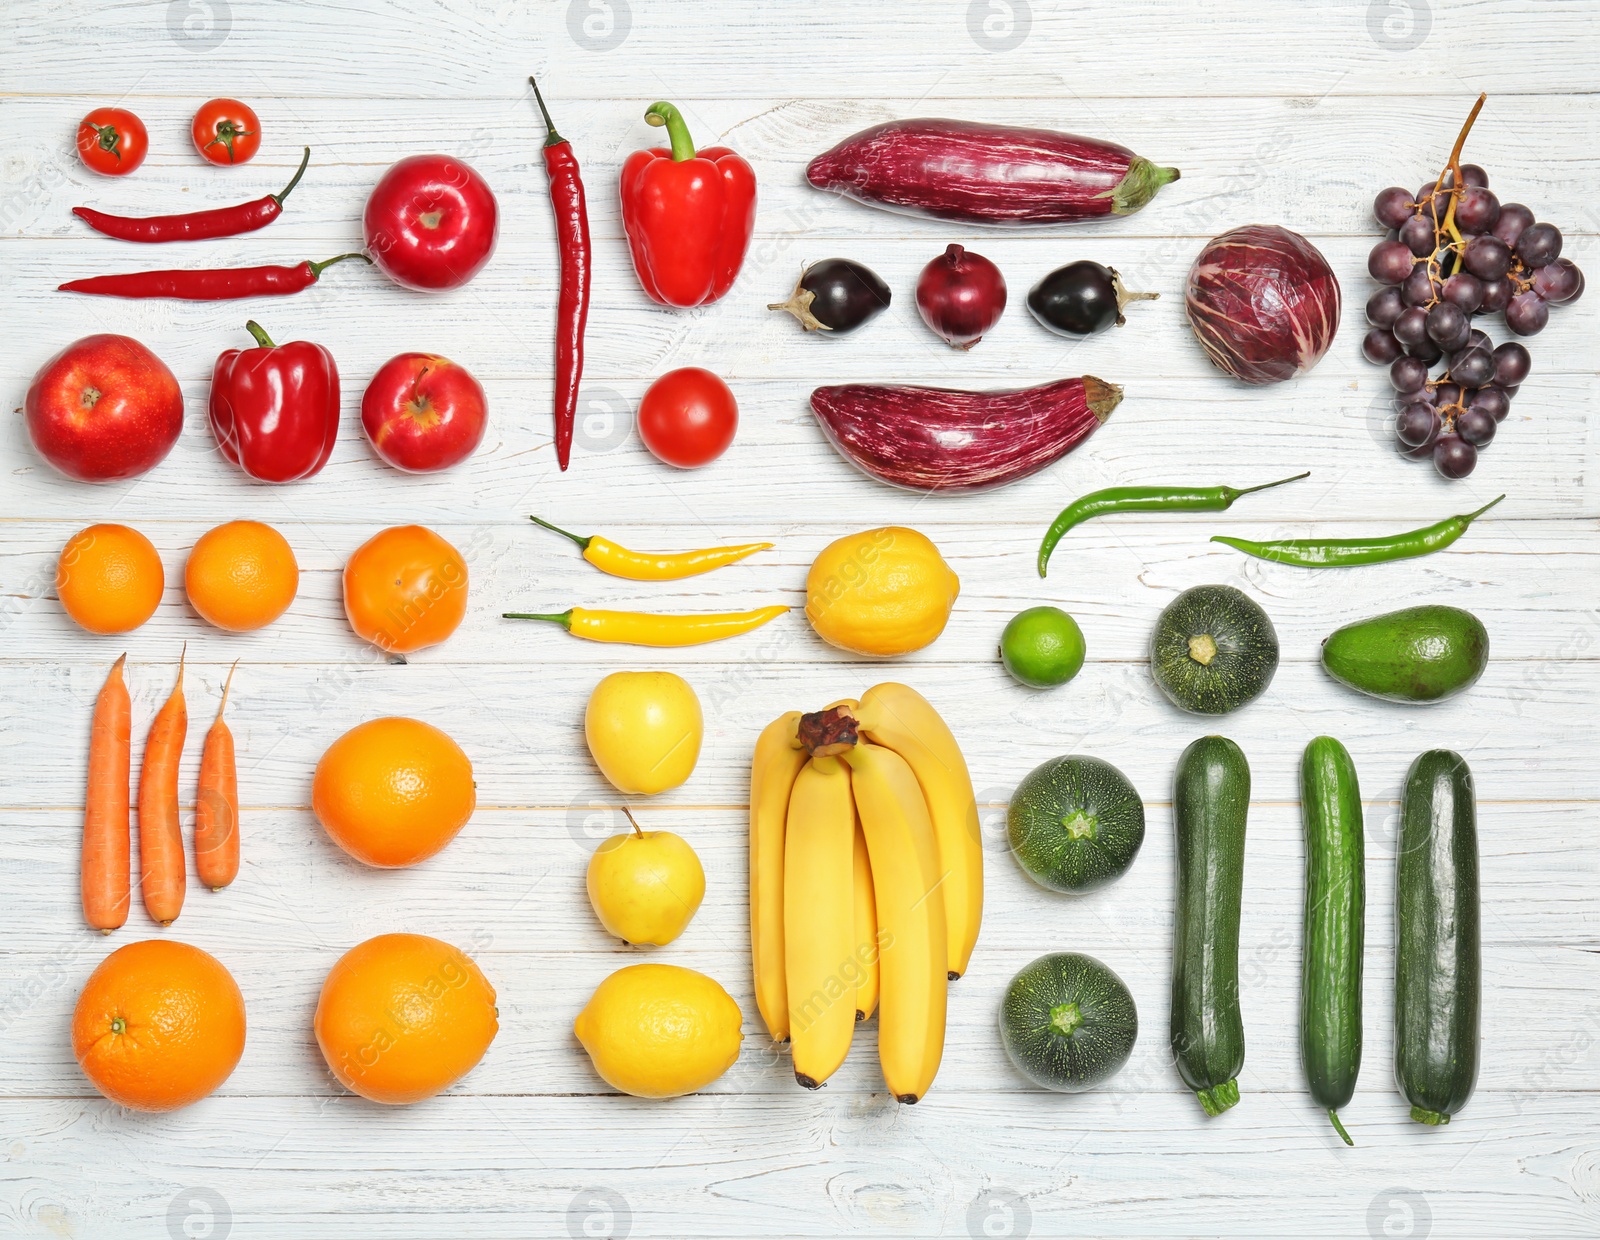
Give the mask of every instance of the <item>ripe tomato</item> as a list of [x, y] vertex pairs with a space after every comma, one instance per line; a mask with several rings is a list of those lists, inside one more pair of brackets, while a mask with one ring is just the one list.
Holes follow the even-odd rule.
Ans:
[[638, 433], [648, 449], [661, 461], [682, 468], [695, 468], [718, 458], [732, 442], [737, 428], [738, 412], [734, 394], [718, 376], [701, 367], [685, 367], [667, 373], [653, 382], [640, 402], [637, 418]]
[[144, 161], [148, 148], [147, 128], [135, 114], [123, 108], [105, 107], [92, 110], [80, 123], [77, 134], [77, 145], [82, 161], [87, 168], [102, 174], [116, 176], [126, 175], [137, 169]]
[[467, 565], [455, 547], [431, 530], [416, 524], [385, 529], [355, 551], [347, 563], [342, 577], [346, 615], [355, 634], [388, 653], [408, 653], [442, 642], [454, 632], [465, 615], [468, 587]]
[[191, 136], [198, 151], [206, 160], [219, 165], [243, 164], [253, 158], [260, 148], [260, 123], [256, 113], [247, 105], [234, 99], [220, 98], [205, 103], [196, 113], [192, 123]]

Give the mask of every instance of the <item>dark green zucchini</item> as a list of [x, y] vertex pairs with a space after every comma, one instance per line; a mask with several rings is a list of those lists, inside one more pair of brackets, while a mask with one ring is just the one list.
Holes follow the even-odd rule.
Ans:
[[1096, 889], [1126, 872], [1137, 854], [1145, 836], [1144, 808], [1138, 793], [1122, 772], [1105, 761], [1080, 754], [1050, 759], [1025, 776], [1009, 801], [1008, 832], [1012, 851], [1026, 872], [1043, 886], [1060, 892], [1081, 893]]
[[1038, 958], [1015, 975], [1002, 998], [999, 1020], [1003, 1045], [1016, 1067], [1038, 1085], [1061, 1092], [1080, 1092], [1107, 1080], [1124, 1066], [1137, 1039], [1137, 1012], [1131, 993], [1116, 973], [1092, 957], [1076, 953], [1054, 953]]
[[1159, 688], [1175, 705], [1194, 714], [1219, 715], [1236, 710], [1260, 696], [1271, 683], [1279, 661], [1279, 643], [1271, 620], [1260, 606], [1236, 588], [1225, 585], [1202, 585], [1184, 591], [1163, 610], [1153, 635], [1150, 650], [1152, 674]]
[[1234, 741], [1210, 735], [1193, 742], [1180, 756], [1174, 786], [1177, 886], [1171, 1012], [1171, 1045], [1182, 1080], [1194, 1091], [1207, 1114], [1216, 1116], [1239, 1101], [1237, 1077], [1243, 1065], [1245, 1049], [1239, 1001], [1238, 955], [1245, 832], [1250, 793], [1250, 771], [1244, 755]]
[[1304, 935], [1300, 1019], [1302, 1061], [1313, 1100], [1326, 1109], [1333, 1126], [1347, 1145], [1354, 1145], [1336, 1112], [1353, 1097], [1362, 1053], [1362, 993], [1365, 891], [1364, 874], [1364, 824], [1356, 771], [1346, 748], [1332, 737], [1316, 737], [1304, 751], [1300, 772], [1305, 841]]
[[1481, 975], [1477, 841], [1473, 779], [1465, 761], [1451, 750], [1433, 750], [1420, 755], [1411, 766], [1404, 789], [1397, 866], [1397, 942], [1395, 1018], [1396, 1079], [1416, 1121], [1431, 1125], [1443, 1125], [1466, 1105], [1473, 1091], [1478, 1070]]

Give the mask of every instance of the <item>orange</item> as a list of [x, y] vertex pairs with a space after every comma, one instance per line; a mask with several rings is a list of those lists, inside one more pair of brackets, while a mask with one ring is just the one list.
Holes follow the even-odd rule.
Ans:
[[318, 761], [313, 780], [312, 803], [315, 814], [332, 839], [351, 856], [375, 867], [394, 868], [409, 866], [437, 853], [453, 839], [471, 816], [476, 802], [471, 761], [445, 732], [414, 719], [387, 716], [360, 724], [335, 741]]
[[430, 936], [397, 933], [377, 936], [348, 951], [333, 967], [322, 988], [314, 1018], [314, 1033], [329, 1067], [342, 1085], [375, 1102], [398, 1106], [424, 1100], [449, 1087], [478, 1064], [498, 1031], [496, 992], [473, 961], [455, 947]]
[[76, 1001], [71, 1034], [74, 1055], [89, 1081], [109, 1100], [132, 1109], [159, 1113], [187, 1106], [211, 1094], [228, 1079], [241, 1058], [247, 1036], [243, 995], [226, 967], [205, 951], [180, 941], [157, 939], [130, 943], [108, 956], [89, 977]]
[[150, 618], [160, 601], [164, 586], [164, 573], [158, 553], [145, 535], [120, 524], [96, 524], [81, 530], [65, 544], [58, 561], [56, 584], [58, 596], [67, 614], [86, 630], [99, 634], [118, 634], [132, 631]]
[[410, 525], [387, 528], [356, 550], [345, 567], [343, 581], [346, 614], [356, 635], [386, 651], [405, 654], [446, 640], [460, 624], [465, 614], [468, 584], [467, 565], [452, 544], [425, 527]]
[[292, 548], [280, 533], [266, 524], [242, 520], [224, 524], [204, 533], [191, 550], [185, 568], [185, 587], [191, 605], [207, 623], [228, 631], [244, 632], [262, 628], [283, 614], [296, 596], [300, 574]]

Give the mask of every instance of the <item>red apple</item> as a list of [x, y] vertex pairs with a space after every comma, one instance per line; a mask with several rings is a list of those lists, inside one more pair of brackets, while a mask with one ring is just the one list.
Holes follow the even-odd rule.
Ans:
[[397, 283], [409, 289], [428, 291], [451, 289], [466, 283], [489, 260], [497, 239], [498, 207], [493, 193], [482, 177], [462, 161], [443, 155], [412, 156], [395, 163], [380, 180], [367, 201], [363, 221], [366, 249], [375, 264]]
[[448, 468], [467, 458], [481, 442], [487, 426], [486, 397], [481, 385], [464, 367], [437, 355], [414, 352], [398, 355], [383, 365], [367, 386], [362, 399], [362, 426], [376, 453], [391, 466], [407, 472], [431, 472]]
[[62, 474], [77, 481], [100, 482], [134, 477], [151, 469], [167, 455], [181, 434], [184, 410], [182, 394], [173, 373], [156, 355], [136, 340], [117, 334], [95, 334], [75, 341], [43, 365], [35, 376], [25, 398], [25, 422], [35, 449]]

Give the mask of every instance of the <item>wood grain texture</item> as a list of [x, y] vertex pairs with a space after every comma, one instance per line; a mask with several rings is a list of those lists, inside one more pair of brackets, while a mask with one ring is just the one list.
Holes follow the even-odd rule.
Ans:
[[[1597, 0], [1263, 5], [1254, 0], [1123, 5], [575, 0], [10, 2], [0, 16], [8, 51], [0, 120], [0, 286], [9, 314], [0, 377], [0, 797], [0, 1235], [151, 1238], [902, 1235], [1591, 1235], [1600, 1229], [1600, 877], [1593, 717], [1600, 692], [1600, 298], [1555, 312], [1511, 416], [1468, 483], [1449, 484], [1392, 451], [1387, 377], [1358, 357], [1374, 191], [1432, 177], [1477, 89], [1491, 92], [1468, 149], [1500, 193], [1561, 226], [1580, 265], [1600, 256]], [[953, 987], [948, 1051], [935, 1088], [914, 1108], [886, 1099], [872, 1021], [826, 1091], [806, 1094], [759, 1030], [749, 976], [744, 806], [753, 738], [781, 710], [819, 705], [887, 678], [917, 685], [951, 721], [978, 785], [990, 894], [973, 970]], [[109, 663], [125, 648], [140, 741], [187, 641], [191, 715], [208, 721], [230, 663], [243, 811], [243, 870], [223, 894], [197, 888], [170, 930], [133, 918], [109, 940], [82, 927], [75, 892], [89, 709]], [[808, 189], [805, 161], [862, 126], [921, 114], [1044, 125], [1112, 139], [1185, 174], [1141, 213], [1095, 227], [1002, 234], [894, 216]], [[1483, 1074], [1470, 1106], [1441, 1131], [1410, 1123], [1392, 1081], [1393, 875], [1400, 781], [1417, 751], [1458, 748], [1478, 778], [1485, 946]], [[812, 386], [856, 380], [1004, 388], [1087, 372], [1125, 386], [1125, 402], [1085, 446], [1043, 474], [983, 497], [921, 497], [870, 482], [827, 446], [806, 405]], [[1241, 956], [1247, 1055], [1240, 1106], [1209, 1121], [1178, 1081], [1167, 1047], [1173, 762], [1188, 740], [1219, 727], [1243, 746], [1254, 771]], [[682, 789], [632, 805], [643, 822], [689, 838], [708, 871], [707, 900], [679, 943], [644, 954], [605, 937], [582, 889], [589, 852], [624, 822], [581, 740], [582, 707], [606, 670], [675, 667], [699, 692], [708, 720], [700, 767]], [[499, 992], [501, 1031], [480, 1067], [444, 1096], [410, 1109], [378, 1108], [340, 1090], [317, 1053], [309, 1020], [326, 969], [355, 942], [390, 929], [432, 933], [471, 951]], [[893, 522], [933, 536], [963, 581], [949, 628], [929, 650], [883, 665], [825, 647], [798, 612], [724, 645], [666, 652], [591, 645], [499, 613], [581, 604], [692, 612], [802, 600], [806, 567], [831, 538]], [[318, 259], [359, 245], [361, 205], [384, 167], [421, 149], [454, 152], [486, 175], [503, 209], [497, 256], [467, 289], [430, 299], [346, 264], [300, 297], [219, 305], [119, 302], [57, 294], [61, 280], [105, 271]], [[125, 1113], [96, 1096], [71, 1059], [66, 1027], [81, 982], [109, 949], [158, 933], [212, 950], [241, 981], [251, 1025], [244, 1061], [216, 1097], [167, 1117]], [[1296, 763], [1319, 733], [1347, 743], [1363, 780], [1368, 861], [1365, 1053], [1345, 1150], [1304, 1093], [1297, 1041], [1302, 849]], [[729, 142], [753, 161], [761, 186], [756, 242], [732, 296], [688, 314], [659, 309], [640, 293], [624, 250], [614, 184], [626, 153], [657, 138], [641, 112], [662, 96], [681, 105], [700, 144]], [[1314, 240], [1344, 286], [1341, 334], [1317, 370], [1286, 388], [1245, 389], [1210, 368], [1182, 316], [1183, 279], [1203, 240], [1245, 222], [1282, 222]], [[347, 727], [388, 712], [422, 717], [455, 735], [475, 764], [480, 810], [448, 850], [409, 872], [370, 871], [335, 849], [308, 808], [315, 759]], [[168, 461], [134, 482], [89, 488], [60, 479], [32, 452], [19, 413], [31, 375], [50, 354], [90, 330], [134, 334], [171, 365], [186, 395], [186, 431]], [[729, 987], [747, 1019], [740, 1062], [700, 1095], [652, 1105], [609, 1092], [571, 1035], [572, 1016], [611, 969], [646, 957], [699, 967]], [[343, 433], [325, 472], [292, 488], [252, 485], [217, 457], [204, 418], [212, 364], [249, 319], [332, 348], [343, 375]], [[1035, 1091], [1004, 1059], [994, 1024], [1012, 973], [1048, 950], [1088, 950], [1128, 981], [1143, 1025], [1131, 1064], [1103, 1089], [1069, 1098]], [[1076, 900], [1031, 885], [1005, 848], [1005, 803], [1033, 765], [1071, 751], [1115, 761], [1146, 799], [1150, 834], [1124, 880]], [[1261, 600], [1279, 629], [1284, 662], [1264, 698], [1220, 722], [1181, 715], [1152, 686], [1146, 648], [1156, 614], [1182, 588], [1223, 580]], [[1422, 601], [1470, 607], [1491, 632], [1490, 670], [1468, 695], [1423, 710], [1362, 699], [1321, 673], [1317, 643], [1338, 624]], [[469, 561], [469, 616], [450, 642], [395, 665], [354, 639], [343, 617], [340, 572], [350, 552], [380, 527], [417, 520], [439, 529]], [[387, 357], [416, 348], [451, 355], [485, 382], [492, 426], [478, 454], [444, 476], [402, 476], [377, 463], [358, 429], [361, 390]], [[571, 472], [555, 470], [550, 422], [556, 256], [527, 73], [535, 72], [585, 171], [597, 257], [585, 397]], [[242, 516], [282, 528], [303, 568], [299, 597], [281, 621], [252, 636], [210, 630], [183, 599], [182, 562], [201, 532]], [[98, 520], [126, 521], [153, 538], [168, 577], [157, 616], [125, 639], [82, 634], [55, 600], [54, 559], [72, 531]], [[632, 409], [658, 373], [703, 364], [730, 380], [742, 423], [728, 456], [701, 472], [667, 471], [633, 437]], [[1214, 532], [1269, 537], [1400, 531], [1500, 495], [1509, 498], [1449, 551], [1425, 560], [1324, 574], [1251, 561], [1205, 541]], [[1032, 561], [1046, 523], [1074, 495], [1114, 483], [1255, 483], [1310, 469], [1312, 478], [1208, 515], [1107, 519], [1072, 532], [1041, 582]], [[79, 204], [137, 214], [244, 200], [280, 188], [308, 143], [314, 162], [280, 221], [247, 239], [142, 248], [95, 236], [68, 213]], [[945, 349], [918, 321], [911, 293], [921, 265], [955, 239], [996, 261], [1011, 284], [1007, 315], [971, 354]], [[1032, 282], [1072, 258], [1096, 258], [1162, 299], [1130, 307], [1128, 326], [1076, 345], [1045, 334], [1023, 309]], [[818, 340], [771, 312], [805, 263], [837, 254], [869, 262], [893, 287], [893, 309], [852, 337]], [[707, 577], [650, 587], [603, 578], [528, 513], [646, 550], [770, 539], [776, 548]], [[994, 657], [1005, 620], [1040, 601], [1066, 607], [1086, 630], [1089, 663], [1066, 689], [1038, 694], [1012, 683]], [[78, 116], [118, 101], [151, 126], [152, 156], [126, 181], [87, 174], [69, 144]], [[261, 157], [227, 172], [201, 166], [186, 139], [193, 107], [214, 94], [249, 99], [267, 129]], [[194, 728], [180, 784], [192, 796], [203, 728]]]

